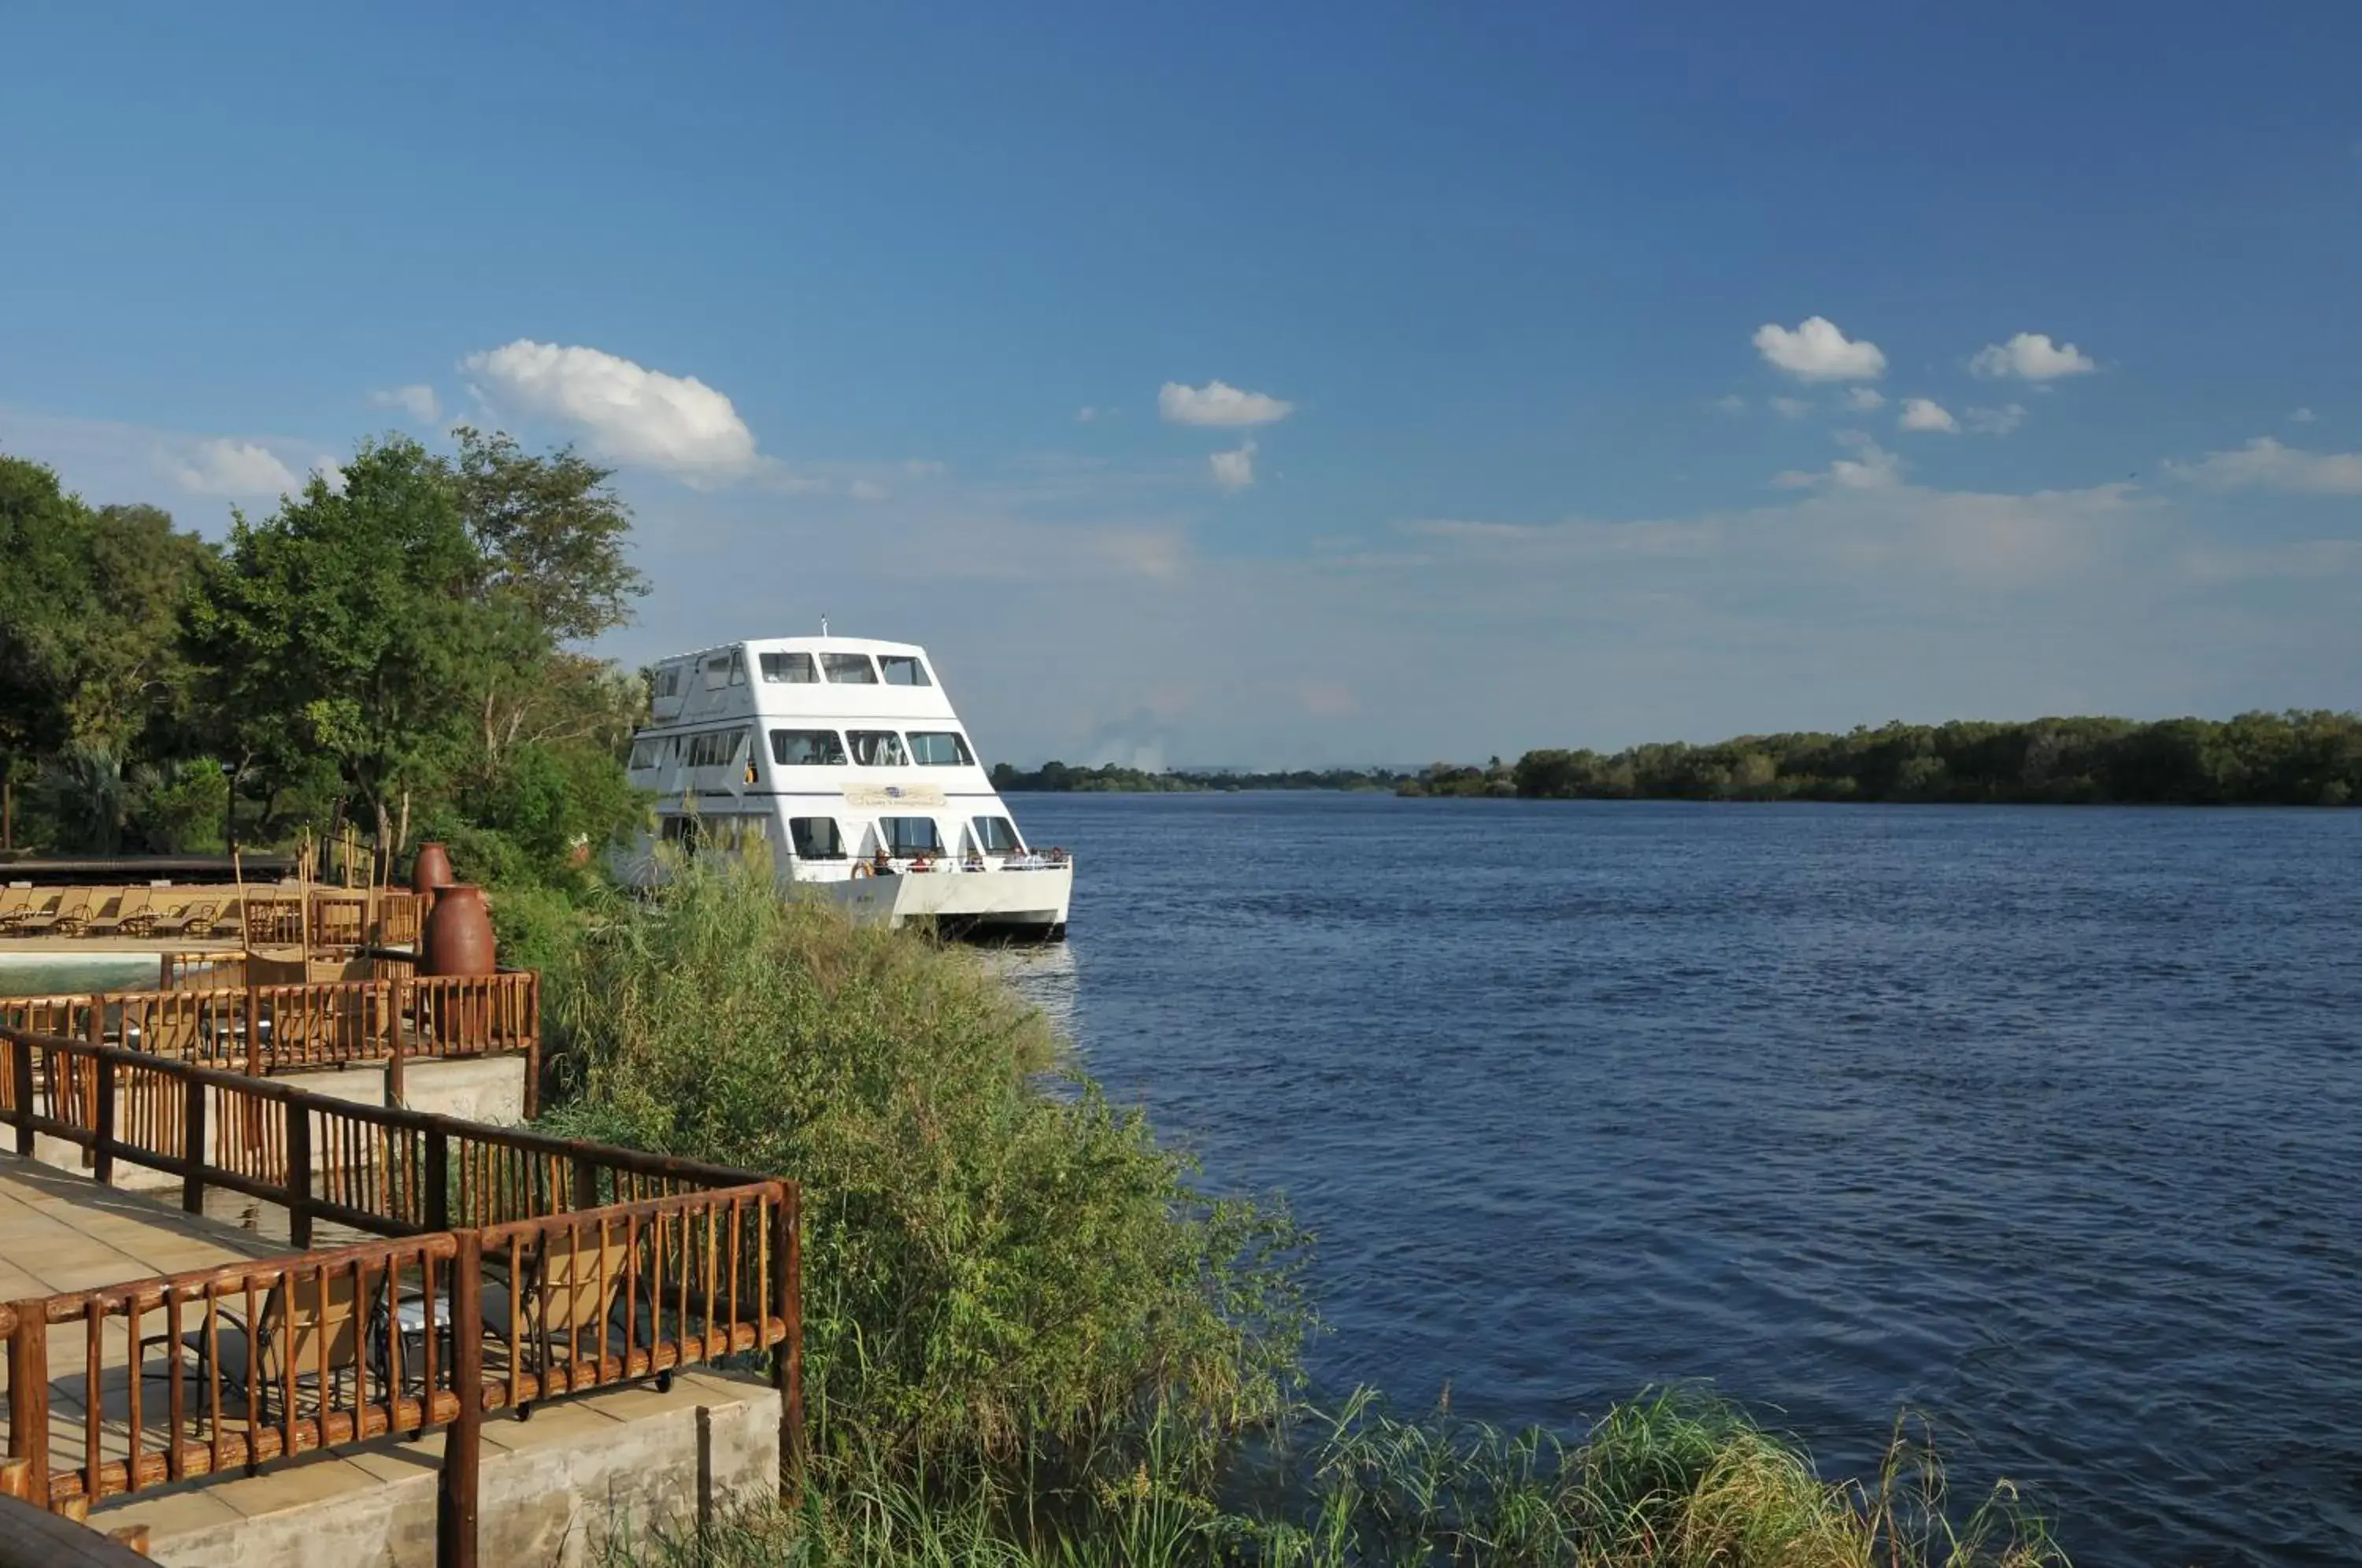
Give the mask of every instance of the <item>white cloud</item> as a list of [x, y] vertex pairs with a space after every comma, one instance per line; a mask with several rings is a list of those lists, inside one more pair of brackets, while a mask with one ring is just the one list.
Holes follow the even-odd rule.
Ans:
[[1092, 423], [1102, 417], [1104, 414], [1113, 412], [1102, 410], [1095, 406], [1087, 405], [1078, 409], [1075, 416], [1077, 423]]
[[1243, 391], [1216, 380], [1198, 389], [1170, 381], [1163, 385], [1157, 402], [1161, 416], [1168, 422], [1202, 426], [1258, 426], [1281, 421], [1292, 412], [1295, 404], [1267, 394]]
[[1236, 449], [1214, 453], [1209, 458], [1215, 484], [1226, 492], [1235, 493], [1253, 484], [1253, 456], [1256, 448], [1254, 441], [1248, 440]]
[[876, 501], [887, 499], [890, 493], [884, 486], [867, 479], [855, 479], [847, 485], [847, 494], [853, 499], [864, 501]]
[[2301, 407], [2294, 411], [2290, 417], [2295, 423], [2307, 424], [2314, 422], [2316, 416], [2309, 407]]
[[2003, 344], [1989, 345], [1970, 361], [1973, 373], [1991, 378], [2015, 377], [2037, 382], [2093, 371], [2097, 364], [2070, 343], [2056, 345], [2047, 334], [2019, 332]]
[[2024, 421], [2026, 412], [2023, 405], [2013, 403], [1997, 408], [1986, 407], [1970, 407], [1966, 412], [1967, 428], [1973, 433], [1983, 435], [2005, 436], [2015, 430]]
[[1875, 345], [1865, 340], [1849, 340], [1833, 322], [1816, 315], [1792, 329], [1767, 323], [1755, 332], [1752, 341], [1766, 361], [1805, 381], [1876, 380], [1884, 371], [1885, 357]]
[[1882, 408], [1886, 402], [1884, 395], [1872, 387], [1856, 387], [1849, 390], [1846, 399], [1846, 407], [1856, 412], [1874, 412]]
[[416, 425], [432, 425], [441, 417], [439, 402], [433, 388], [424, 383], [371, 392], [370, 400], [373, 406], [400, 410]]
[[2309, 495], [2362, 495], [2362, 453], [2316, 453], [2287, 447], [2269, 437], [2256, 437], [2237, 451], [2213, 452], [2195, 465], [2169, 465], [2180, 477], [2214, 490], [2259, 489]]
[[215, 438], [198, 444], [189, 460], [177, 468], [175, 478], [185, 489], [199, 494], [231, 498], [283, 494], [302, 488], [298, 477], [286, 464], [261, 445]]
[[608, 461], [661, 468], [690, 478], [727, 478], [745, 472], [758, 462], [754, 437], [727, 396], [694, 378], [675, 377], [591, 348], [557, 346], [520, 339], [497, 349], [473, 354], [461, 363], [490, 403], [572, 426], [582, 435], [593, 455]]
[[1911, 397], [1904, 402], [1898, 420], [1898, 426], [1906, 432], [1959, 434], [1959, 424], [1951, 414], [1932, 400], [1922, 397]]
[[1735, 393], [1730, 393], [1712, 400], [1708, 406], [1718, 412], [1730, 414], [1743, 414], [1747, 407], [1746, 399]]
[[1769, 406], [1784, 418], [1794, 420], [1802, 419], [1811, 412], [1811, 405], [1804, 400], [1786, 396], [1776, 396], [1769, 399]]
[[1811, 488], [1828, 486], [1845, 490], [1871, 490], [1887, 488], [1899, 482], [1903, 466], [1898, 456], [1879, 447], [1870, 436], [1859, 430], [1835, 431], [1833, 438], [1855, 455], [1834, 460], [1828, 469], [1816, 473], [1792, 469], [1774, 477], [1773, 483], [1787, 488]]

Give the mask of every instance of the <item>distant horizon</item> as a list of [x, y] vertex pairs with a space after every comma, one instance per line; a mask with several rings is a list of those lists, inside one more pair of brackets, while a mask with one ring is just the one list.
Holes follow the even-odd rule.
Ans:
[[1505, 764], [1540, 750], [1592, 751], [1607, 756], [1646, 745], [1715, 746], [1749, 739], [1787, 734], [1850, 734], [1858, 729], [1874, 731], [1891, 723], [1933, 728], [1950, 723], [2027, 724], [2053, 721], [2108, 720], [2147, 724], [2189, 720], [2221, 723], [2249, 713], [2280, 714], [2292, 712], [2323, 712], [2362, 718], [2362, 707], [2302, 708], [2283, 706], [2247, 708], [2234, 713], [2163, 712], [2152, 715], [2089, 712], [2033, 714], [2025, 716], [1960, 716], [1935, 720], [1893, 718], [1838, 728], [1805, 726], [1754, 729], [1705, 737], [1661, 737], [1607, 745], [1594, 743], [1548, 742], [1509, 749], [1493, 748], [1454, 757], [1437, 756], [1413, 763], [1344, 762], [1318, 764], [1286, 763], [1262, 765], [1173, 762], [1145, 768], [1121, 760], [1087, 761], [1052, 755], [1028, 760], [998, 757], [985, 764], [988, 768], [1005, 763], [1022, 771], [1036, 771], [1054, 761], [1076, 768], [1130, 767], [1147, 773], [1187, 774], [1377, 771], [1411, 775], [1434, 766], [1476, 766], [1496, 756]]

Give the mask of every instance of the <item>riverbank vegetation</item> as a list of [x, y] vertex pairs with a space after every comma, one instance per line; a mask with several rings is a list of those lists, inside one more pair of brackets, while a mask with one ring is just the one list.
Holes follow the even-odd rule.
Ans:
[[857, 929], [829, 907], [778, 900], [762, 867], [688, 865], [655, 902], [613, 901], [552, 980], [548, 1009], [563, 1085], [549, 1120], [564, 1131], [798, 1176], [807, 1187], [806, 1374], [812, 1466], [797, 1506], [761, 1506], [698, 1531], [642, 1533], [613, 1547], [613, 1562], [747, 1568], [775, 1564], [1319, 1565], [1427, 1563], [2002, 1565], [2063, 1562], [2004, 1491], [1955, 1526], [1924, 1447], [1900, 1443], [1886, 1474], [1865, 1488], [1824, 1483], [1796, 1449], [1702, 1395], [1668, 1394], [1617, 1407], [1586, 1434], [1509, 1433], [1448, 1416], [1401, 1419], [1366, 1393], [1325, 1417], [1304, 1406], [1308, 1239], [1275, 1203], [1218, 1193], [1134, 1111], [1116, 1108], [978, 955], [904, 933]]
[[1390, 790], [1402, 796], [1628, 800], [1724, 800], [1986, 803], [2334, 806], [2362, 804], [2362, 713], [2314, 711], [2246, 713], [2226, 721], [2185, 718], [2147, 723], [2111, 718], [2048, 718], [2019, 723], [1893, 723], [1839, 734], [1805, 732], [1746, 736], [1710, 745], [1650, 744], [1606, 754], [1588, 749], [1539, 749], [1508, 763], [1496, 756], [1482, 766], [1437, 762], [1415, 772], [1379, 768], [1266, 774], [1195, 770], [1152, 773], [1122, 767], [1074, 768], [1054, 761], [1029, 773], [1000, 765], [993, 778], [1000, 790], [1099, 792], [1292, 789]]
[[1513, 796], [1532, 799], [1712, 799], [1998, 803], [2338, 806], [2362, 803], [2362, 713], [2294, 711], [2283, 713], [2251, 712], [2223, 722], [2189, 718], [2147, 723], [2108, 718], [2052, 718], [2022, 723], [1893, 723], [1843, 734], [1799, 733], [1742, 737], [1711, 745], [1650, 745], [1606, 755], [1586, 749], [1527, 752], [1513, 767], [1432, 767], [1401, 786], [1402, 794]]

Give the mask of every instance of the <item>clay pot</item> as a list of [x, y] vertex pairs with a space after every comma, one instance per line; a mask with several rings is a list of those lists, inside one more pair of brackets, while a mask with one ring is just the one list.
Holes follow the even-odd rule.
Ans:
[[489, 976], [496, 971], [495, 936], [481, 888], [473, 885], [453, 884], [439, 889], [425, 922], [421, 943], [423, 961], [419, 973], [433, 976]]
[[424, 895], [454, 884], [457, 880], [445, 845], [437, 841], [421, 844], [414, 864], [412, 888], [414, 892]]

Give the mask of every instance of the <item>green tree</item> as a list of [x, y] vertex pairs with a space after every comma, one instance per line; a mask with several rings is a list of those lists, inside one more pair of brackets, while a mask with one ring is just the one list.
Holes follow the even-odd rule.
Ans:
[[390, 842], [391, 806], [399, 793], [430, 784], [443, 774], [463, 737], [473, 694], [484, 684], [486, 666], [519, 641], [514, 618], [489, 605], [478, 591], [484, 573], [447, 467], [413, 440], [363, 442], [335, 490], [320, 476], [259, 525], [237, 514], [227, 547], [191, 613], [191, 646], [213, 672], [209, 696], [238, 776], [259, 767], [274, 789], [320, 757], [334, 767], [342, 796], [373, 814], [381, 839]]
[[17, 780], [31, 773], [39, 758], [61, 745], [72, 734], [71, 698], [78, 629], [90, 618], [87, 565], [89, 513], [79, 498], [62, 491], [54, 471], [38, 463], [0, 456], [0, 789], [12, 793]]
[[628, 563], [624, 548], [632, 521], [629, 510], [608, 484], [613, 470], [597, 467], [567, 447], [544, 457], [527, 455], [507, 433], [484, 434], [464, 425], [455, 432], [460, 448], [453, 471], [462, 516], [482, 557], [485, 590], [517, 601], [529, 622], [557, 644], [585, 640], [629, 622], [631, 601], [647, 591], [645, 577]]

